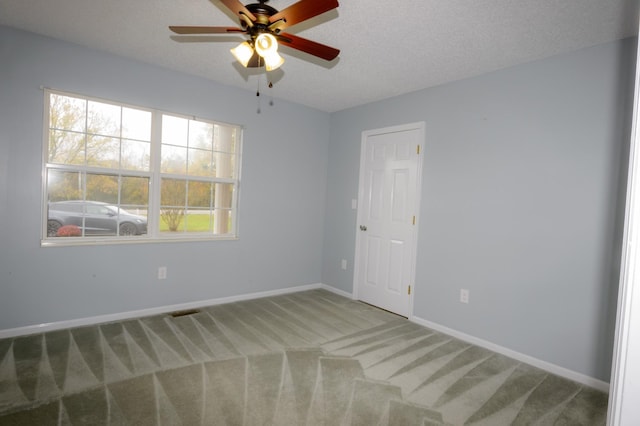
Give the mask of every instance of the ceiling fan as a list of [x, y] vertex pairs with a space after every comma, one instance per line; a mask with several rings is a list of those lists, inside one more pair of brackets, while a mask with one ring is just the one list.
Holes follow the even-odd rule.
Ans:
[[265, 67], [267, 71], [275, 70], [284, 63], [284, 59], [277, 53], [278, 43], [329, 61], [335, 59], [340, 52], [339, 50], [289, 33], [282, 32], [282, 30], [334, 9], [338, 7], [338, 0], [301, 0], [280, 11], [266, 4], [270, 0], [258, 0], [259, 3], [244, 5], [238, 0], [219, 0], [230, 10], [239, 17], [241, 27], [179, 26], [170, 26], [169, 29], [179, 35], [243, 33], [248, 35], [249, 39], [231, 50], [236, 59], [245, 67]]

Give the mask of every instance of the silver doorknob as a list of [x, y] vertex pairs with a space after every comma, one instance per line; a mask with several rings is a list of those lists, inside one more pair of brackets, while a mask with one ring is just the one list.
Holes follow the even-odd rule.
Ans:
[[363, 225], [360, 225], [360, 230], [362, 231], [366, 231], [367, 229], [367, 227]]

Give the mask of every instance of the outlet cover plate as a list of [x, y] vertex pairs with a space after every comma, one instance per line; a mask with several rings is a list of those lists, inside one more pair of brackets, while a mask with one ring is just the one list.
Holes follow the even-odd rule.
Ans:
[[469, 290], [467, 289], [460, 289], [460, 302], [463, 303], [468, 304], [469, 302]]

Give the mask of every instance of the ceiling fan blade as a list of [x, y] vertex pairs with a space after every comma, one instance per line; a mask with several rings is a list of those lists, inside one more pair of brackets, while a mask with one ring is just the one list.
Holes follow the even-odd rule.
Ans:
[[222, 27], [200, 26], [169, 26], [169, 29], [175, 33], [180, 34], [214, 34], [236, 32], [243, 32], [246, 31], [240, 28], [232, 27]]
[[280, 33], [277, 37], [279, 43], [287, 46], [310, 54], [317, 57], [330, 61], [336, 58], [340, 52], [340, 50], [288, 33]]
[[238, 0], [220, 0], [227, 8], [231, 10], [234, 14], [239, 15], [243, 14], [248, 17], [251, 21], [255, 21], [256, 17]]
[[278, 26], [279, 29], [283, 29], [294, 25], [338, 7], [338, 0], [301, 0], [273, 15], [269, 19], [270, 23], [273, 23], [279, 20], [284, 20], [284, 22]]

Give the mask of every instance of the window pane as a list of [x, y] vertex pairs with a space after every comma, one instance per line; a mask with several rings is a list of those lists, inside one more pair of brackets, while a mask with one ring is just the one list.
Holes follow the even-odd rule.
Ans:
[[47, 175], [47, 189], [48, 201], [76, 200], [82, 198], [82, 190], [83, 185], [81, 173], [77, 172], [57, 171], [59, 170], [49, 169]]
[[188, 140], [188, 120], [186, 119], [168, 115], [162, 115], [162, 143], [183, 146], [187, 146]]
[[187, 148], [168, 145], [162, 145], [161, 158], [161, 172], [164, 173], [185, 174], [187, 169]]
[[84, 164], [85, 160], [85, 135], [81, 133], [77, 133], [65, 131], [59, 131], [53, 130], [49, 132], [48, 157], [48, 161], [52, 163], [65, 164]]
[[62, 95], [50, 94], [49, 117], [49, 127], [52, 129], [61, 129], [81, 132], [85, 132], [86, 114], [86, 100], [82, 99], [74, 98]]
[[88, 101], [88, 113], [87, 132], [89, 133], [107, 136], [113, 136], [120, 137], [121, 123], [121, 107], [114, 105], [92, 101]]
[[215, 184], [215, 208], [223, 208], [227, 209], [232, 207], [234, 184]]
[[186, 180], [163, 178], [161, 184], [161, 207], [177, 207], [184, 208], [186, 201]]
[[49, 204], [47, 233], [49, 237], [90, 236], [114, 236], [118, 235], [129, 236], [147, 234], [147, 222], [146, 217], [132, 213], [115, 205], [106, 204], [92, 201], [71, 200], [73, 201], [62, 201]]
[[230, 210], [216, 209], [214, 212], [214, 234], [224, 235], [229, 233], [233, 229], [232, 224], [232, 216]]
[[[144, 208], [136, 206], [121, 205], [119, 211], [119, 215], [121, 220], [131, 220], [135, 221], [140, 231], [138, 234], [139, 235], [146, 233], [146, 229], [148, 213], [148, 208]], [[139, 218], [128, 218], [129, 215], [139, 216]]]
[[189, 123], [189, 147], [194, 148], [199, 148], [208, 150], [212, 150], [213, 138], [213, 125], [209, 123], [201, 122], [190, 120]]
[[121, 179], [121, 189], [120, 202], [123, 207], [130, 208], [137, 208], [148, 209], [149, 199], [149, 178], [145, 177], [122, 176]]
[[216, 152], [214, 155], [215, 168], [214, 166], [215, 173], [215, 177], [220, 178], [233, 178], [235, 174], [235, 155], [229, 154], [220, 153]]
[[107, 207], [116, 213], [117, 221], [117, 229], [118, 235], [127, 237], [143, 235], [147, 233], [147, 209], [139, 209], [130, 207], [126, 209], [121, 206], [119, 208], [115, 206], [109, 206]]
[[167, 233], [180, 232], [184, 231], [184, 209], [176, 208], [161, 208], [160, 214], [159, 233]]
[[121, 168], [129, 170], [149, 171], [150, 167], [150, 148], [151, 144], [149, 142], [145, 142], [129, 140], [122, 140], [121, 150], [122, 148], [121, 161]]
[[111, 168], [119, 168], [120, 152], [120, 139], [93, 135], [89, 135], [87, 142], [87, 157], [86, 159], [87, 165]]
[[212, 155], [212, 151], [208, 151], [197, 149], [188, 149], [188, 175], [195, 176], [212, 177], [214, 174], [214, 167]]
[[169, 179], [163, 178], [161, 184], [161, 210], [160, 214], [161, 220], [160, 228], [162, 231], [165, 227], [169, 232], [184, 231], [184, 213], [185, 211], [187, 180]]
[[212, 230], [213, 222], [213, 217], [211, 213], [211, 210], [207, 208], [208, 209], [189, 209], [185, 216], [185, 232], [209, 232]]
[[53, 201], [48, 203], [47, 214], [47, 237], [82, 237], [85, 226], [85, 215], [82, 201], [74, 200], [69, 201]]
[[184, 231], [185, 222], [184, 221], [184, 208], [166, 207], [161, 209], [160, 215], [161, 219], [160, 224], [160, 232], [177, 232]]
[[215, 125], [215, 133], [214, 150], [217, 151], [229, 153], [236, 153], [236, 148], [237, 130], [235, 127], [227, 126]]
[[91, 201], [98, 201], [113, 204], [117, 204], [118, 200], [118, 176], [114, 175], [100, 174], [88, 174], [86, 176], [86, 200]]
[[135, 139], [143, 141], [151, 141], [151, 125], [152, 115], [150, 111], [141, 110], [123, 107], [122, 112], [122, 137], [131, 139]]
[[213, 205], [212, 200], [212, 189], [213, 185], [209, 182], [190, 181], [188, 187], [188, 200], [187, 204], [189, 208], [196, 207], [204, 207], [209, 208]]

